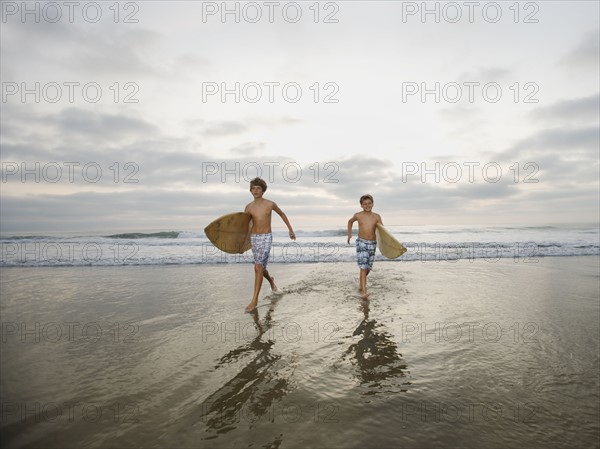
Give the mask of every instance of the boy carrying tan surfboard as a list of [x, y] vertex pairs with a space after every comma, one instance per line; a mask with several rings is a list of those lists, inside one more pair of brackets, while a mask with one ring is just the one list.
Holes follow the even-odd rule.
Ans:
[[376, 235], [377, 224], [383, 225], [382, 220], [380, 215], [372, 211], [374, 201], [371, 195], [365, 194], [360, 199], [360, 205], [364, 211], [356, 213], [348, 220], [348, 244], [352, 237], [352, 229], [354, 221], [358, 221], [358, 235], [356, 242], [357, 263], [360, 270], [360, 282], [359, 291], [363, 299], [368, 299], [366, 283], [366, 279], [373, 266], [377, 244]]
[[254, 260], [255, 276], [254, 293], [251, 301], [246, 308], [246, 312], [250, 312], [256, 308], [259, 294], [262, 285], [263, 277], [267, 279], [273, 292], [277, 292], [277, 288], [272, 277], [266, 269], [270, 253], [272, 242], [271, 215], [274, 210], [282, 219], [288, 228], [290, 237], [293, 241], [297, 238], [285, 213], [279, 208], [275, 202], [262, 198], [267, 189], [267, 183], [262, 179], [257, 177], [250, 182], [250, 191], [254, 198], [252, 202], [247, 205], [244, 212], [250, 214], [252, 218], [249, 224], [248, 231], [249, 232]]

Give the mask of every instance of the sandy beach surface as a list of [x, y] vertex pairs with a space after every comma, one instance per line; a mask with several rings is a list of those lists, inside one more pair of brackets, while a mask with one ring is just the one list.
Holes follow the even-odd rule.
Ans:
[[1, 272], [1, 442], [3, 448], [135, 448], [398, 448], [467, 447], [590, 448], [599, 446], [599, 260], [596, 256], [538, 258], [535, 264], [513, 259], [428, 262], [377, 262], [369, 280], [370, 301], [358, 297], [358, 269], [354, 263], [273, 264], [269, 267], [282, 293], [274, 296], [265, 282], [256, 314], [243, 313], [252, 293], [253, 273], [252, 264], [205, 264], [178, 266], [3, 268]]

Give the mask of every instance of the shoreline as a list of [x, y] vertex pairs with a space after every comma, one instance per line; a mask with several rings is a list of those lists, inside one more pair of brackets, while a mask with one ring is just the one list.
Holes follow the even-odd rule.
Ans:
[[[560, 259], [595, 258], [600, 259], [600, 255], [594, 254], [576, 255], [536, 255], [531, 257], [527, 256], [511, 256], [490, 258], [484, 257], [461, 258], [447, 259], [442, 258], [436, 259], [424, 259], [402, 260], [376, 259], [374, 263], [375, 268], [377, 264], [392, 264], [397, 263], [414, 264], [419, 263], [426, 264], [447, 263], [445, 264], [470, 263], [482, 262], [493, 264], [503, 261], [512, 261], [516, 264], [527, 265], [533, 265], [539, 263], [540, 260], [551, 259]], [[205, 262], [171, 263], [106, 264], [78, 264], [50, 265], [0, 265], [0, 269], [34, 269], [39, 268], [43, 269], [50, 268], [123, 268], [146, 267], [150, 268], [181, 267], [188, 267], [209, 266], [213, 267], [254, 265], [252, 260], [241, 262]], [[334, 264], [352, 264], [356, 265], [356, 260], [318, 260], [316, 261], [305, 260], [296, 262], [274, 262], [269, 261], [269, 267], [276, 266], [287, 266], [308, 265], [313, 266], [321, 264], [325, 265]], [[378, 254], [377, 257], [383, 257]]]

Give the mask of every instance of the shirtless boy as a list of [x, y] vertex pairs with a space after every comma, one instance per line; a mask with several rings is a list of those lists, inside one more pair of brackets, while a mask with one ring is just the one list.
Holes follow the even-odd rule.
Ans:
[[348, 222], [348, 244], [352, 237], [352, 227], [354, 222], [358, 220], [358, 236], [356, 240], [357, 263], [360, 269], [360, 284], [359, 291], [363, 299], [368, 299], [368, 295], [366, 285], [366, 278], [372, 268], [377, 243], [375, 231], [377, 223], [383, 224], [380, 215], [372, 211], [374, 201], [372, 196], [367, 194], [360, 197], [360, 203], [363, 211], [354, 214]]
[[259, 294], [263, 281], [263, 277], [267, 279], [273, 292], [278, 291], [273, 279], [266, 269], [270, 253], [272, 242], [271, 217], [273, 211], [280, 215], [289, 230], [289, 235], [292, 240], [296, 239], [295, 235], [286, 215], [274, 202], [263, 198], [263, 194], [267, 191], [267, 186], [265, 181], [257, 177], [250, 182], [250, 191], [255, 199], [245, 207], [245, 212], [250, 214], [252, 218], [250, 222], [249, 229], [254, 260], [255, 276], [254, 294], [250, 303], [246, 308], [246, 312], [250, 312], [256, 308]]

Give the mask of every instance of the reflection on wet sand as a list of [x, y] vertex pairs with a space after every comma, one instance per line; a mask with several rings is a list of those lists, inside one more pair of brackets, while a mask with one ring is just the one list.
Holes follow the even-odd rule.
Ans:
[[[215, 369], [224, 368], [246, 356], [253, 357], [244, 367], [239, 370], [238, 374], [216, 391], [206, 398], [201, 407], [201, 421], [206, 424], [207, 431], [213, 431], [219, 434], [226, 433], [234, 429], [240, 421], [251, 424], [258, 421], [269, 412], [274, 401], [279, 400], [285, 396], [291, 388], [289, 378], [281, 377], [281, 370], [271, 369], [282, 356], [271, 352], [274, 341], [267, 339], [268, 331], [272, 326], [272, 315], [280, 298], [274, 298], [271, 303], [262, 323], [256, 308], [251, 314], [257, 331], [256, 337], [249, 342], [230, 351], [219, 360]], [[204, 439], [217, 438], [216, 434]]]
[[399, 384], [399, 390], [393, 388], [396, 384], [383, 383], [386, 381], [406, 376], [406, 366], [403, 362], [397, 346], [388, 332], [382, 329], [383, 325], [373, 319], [369, 319], [369, 301], [362, 301], [360, 308], [364, 314], [364, 318], [352, 334], [353, 337], [361, 336], [360, 340], [350, 345], [343, 356], [350, 355], [352, 363], [356, 365], [358, 369], [356, 375], [361, 385], [367, 385], [368, 391], [364, 395], [372, 395], [384, 392], [407, 392], [408, 381]]

